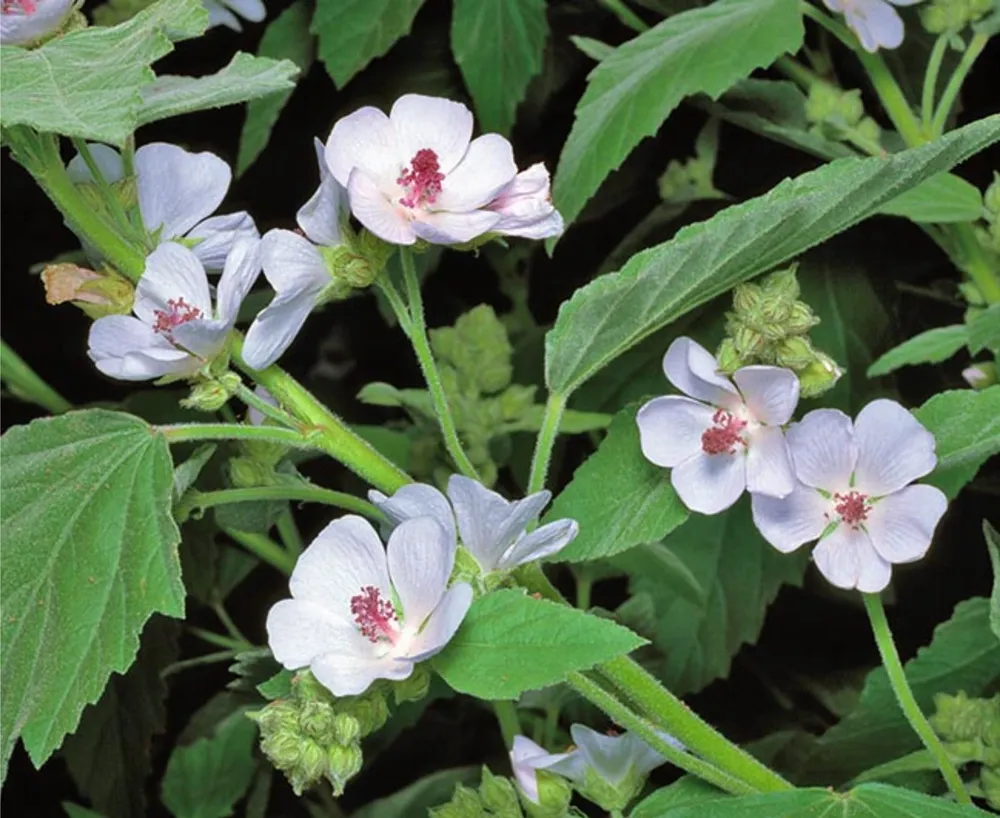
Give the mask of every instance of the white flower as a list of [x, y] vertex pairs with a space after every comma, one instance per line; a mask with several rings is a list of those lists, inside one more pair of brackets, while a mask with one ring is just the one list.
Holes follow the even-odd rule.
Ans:
[[566, 519], [551, 522], [528, 534], [524, 531], [551, 499], [551, 493], [544, 490], [512, 503], [473, 479], [454, 474], [448, 481], [448, 498], [432, 486], [417, 483], [404, 486], [390, 498], [376, 490], [369, 491], [369, 499], [395, 524], [419, 516], [432, 516], [454, 541], [456, 537], [456, 524], [462, 543], [477, 561], [484, 572], [508, 571], [526, 563], [554, 554], [574, 539], [578, 532], [578, 524], [574, 520]]
[[181, 377], [193, 374], [223, 350], [238, 313], [240, 305], [260, 271], [260, 240], [242, 237], [234, 243], [218, 285], [216, 308], [214, 312], [205, 268], [192, 251], [176, 243], [163, 243], [147, 257], [145, 270], [137, 286], [133, 308], [135, 316], [113, 315], [100, 318], [91, 325], [88, 354], [102, 373], [118, 379], [132, 381], [147, 380], [166, 376]]
[[277, 294], [268, 306], [257, 315], [247, 334], [242, 354], [246, 363], [254, 369], [263, 369], [275, 362], [292, 343], [311, 312], [321, 301], [332, 279], [321, 249], [341, 244], [341, 219], [345, 209], [345, 193], [326, 166], [322, 141], [314, 140], [319, 165], [320, 185], [315, 193], [296, 215], [297, 223], [308, 239], [291, 231], [279, 229], [268, 231], [263, 240], [263, 273]]
[[403, 680], [409, 677], [415, 664], [438, 653], [455, 634], [472, 601], [472, 587], [462, 582], [446, 588], [455, 558], [455, 544], [432, 518], [419, 518], [406, 521], [391, 534], [386, 551], [372, 526], [360, 516], [347, 515], [329, 524], [300, 556], [289, 581], [293, 599], [280, 601], [271, 608], [266, 624], [270, 646], [276, 659], [289, 670], [309, 667], [316, 679], [338, 697], [363, 693], [375, 679]]
[[[246, 211], [211, 217], [227, 194], [232, 176], [231, 169], [225, 161], [210, 152], [191, 153], [175, 145], [164, 143], [150, 143], [139, 148], [135, 153], [134, 164], [139, 211], [146, 230], [157, 239], [157, 243], [175, 241], [191, 246], [195, 254], [209, 271], [221, 269], [236, 238], [241, 237], [259, 238], [259, 234], [251, 216]], [[111, 147], [100, 144], [90, 144], [91, 154], [109, 184], [124, 178], [124, 166], [120, 154]], [[93, 178], [83, 158], [77, 154], [66, 168], [75, 183], [93, 182]]]
[[569, 753], [551, 754], [532, 740], [522, 735], [517, 735], [514, 739], [512, 748], [509, 754], [511, 766], [516, 780], [520, 788], [528, 799], [536, 804], [540, 804], [537, 776], [537, 770], [546, 769], [568, 757]]
[[637, 415], [642, 453], [654, 464], [672, 469], [671, 482], [686, 507], [704, 514], [715, 514], [733, 505], [745, 490], [780, 497], [788, 495], [796, 484], [781, 426], [789, 421], [798, 401], [799, 381], [791, 370], [768, 366], [748, 366], [734, 372], [733, 382], [718, 373], [716, 359], [695, 341], [684, 337], [674, 340], [663, 359], [663, 369], [670, 383], [690, 397], [670, 396], [656, 398], [643, 405]]
[[536, 163], [520, 173], [485, 207], [500, 214], [502, 219], [491, 229], [493, 233], [536, 239], [542, 239], [561, 235], [564, 229], [563, 219], [551, 202], [549, 174], [543, 163]]
[[266, 16], [266, 10], [263, 0], [202, 0], [202, 4], [209, 11], [209, 28], [221, 25], [238, 32], [243, 31], [239, 18], [240, 17], [251, 22], [262, 22]]
[[32, 43], [58, 30], [77, 4], [77, 0], [3, 0], [0, 10], [0, 44], [9, 45], [19, 45]]
[[[537, 170], [521, 181], [512, 193], [508, 188], [518, 175], [510, 143], [497, 133], [471, 138], [474, 117], [465, 105], [444, 99], [411, 94], [398, 98], [388, 116], [374, 107], [364, 107], [336, 122], [326, 146], [326, 161], [337, 180], [348, 189], [352, 213], [365, 227], [389, 243], [411, 246], [419, 239], [436, 244], [460, 244], [478, 238], [506, 222], [512, 235], [528, 229], [524, 211], [534, 209], [537, 222], [541, 207], [507, 198], [538, 197], [537, 184]], [[495, 202], [507, 189], [507, 197]]]
[[880, 399], [867, 404], [854, 421], [837, 410], [815, 410], [788, 429], [787, 436], [799, 483], [790, 496], [780, 499], [757, 495], [753, 496], [753, 519], [764, 537], [777, 549], [786, 553], [819, 538], [812, 556], [819, 569], [834, 586], [872, 593], [884, 589], [891, 578], [891, 564], [912, 562], [921, 558], [930, 546], [933, 532], [948, 503], [940, 489], [925, 485], [908, 485], [935, 468], [934, 437], [907, 411], [895, 401]]
[[874, 53], [881, 47], [892, 49], [899, 47], [903, 41], [904, 29], [903, 22], [894, 6], [910, 6], [921, 0], [824, 0], [825, 5], [831, 10], [844, 15], [846, 24], [857, 36], [866, 52]]

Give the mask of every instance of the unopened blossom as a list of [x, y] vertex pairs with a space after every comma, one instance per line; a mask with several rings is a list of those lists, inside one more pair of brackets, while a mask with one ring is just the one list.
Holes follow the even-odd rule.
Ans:
[[34, 43], [55, 32], [62, 26], [77, 4], [77, 0], [2, 0], [0, 7], [0, 45], [22, 45]]
[[300, 556], [289, 581], [292, 599], [280, 601], [271, 608], [266, 623], [269, 644], [276, 659], [289, 670], [309, 667], [316, 679], [337, 697], [361, 694], [377, 679], [402, 680], [410, 677], [415, 664], [437, 654], [454, 635], [472, 602], [472, 588], [461, 582], [447, 588], [455, 557], [456, 544], [435, 520], [426, 517], [407, 520], [394, 530], [385, 549], [372, 525], [357, 515], [347, 515], [329, 524]]
[[202, 0], [203, 5], [209, 13], [209, 28], [221, 25], [238, 32], [242, 31], [241, 18], [251, 22], [262, 22], [266, 16], [266, 10], [263, 0]]
[[532, 740], [522, 735], [517, 735], [514, 739], [509, 755], [512, 770], [518, 785], [527, 798], [535, 804], [540, 804], [539, 788], [537, 776], [537, 771], [546, 769], [568, 757], [569, 753], [552, 754]]
[[511, 570], [523, 564], [550, 556], [563, 548], [576, 537], [579, 529], [576, 521], [569, 519], [557, 520], [542, 526], [530, 533], [526, 533], [527, 527], [534, 521], [551, 499], [551, 493], [545, 490], [530, 495], [522, 500], [511, 502], [474, 480], [460, 475], [452, 475], [448, 482], [447, 497], [431, 485], [415, 483], [402, 487], [391, 498], [375, 490], [369, 492], [369, 498], [394, 525], [414, 517], [426, 515], [435, 518], [453, 541], [457, 535], [485, 573]]
[[783, 499], [754, 495], [753, 516], [758, 529], [775, 548], [786, 553], [818, 538], [812, 557], [822, 574], [835, 586], [871, 593], [885, 589], [891, 577], [891, 565], [919, 560], [928, 550], [937, 523], [946, 510], [947, 500], [942, 491], [929, 485], [909, 485], [935, 468], [934, 437], [906, 409], [892, 400], [880, 399], [867, 404], [854, 421], [840, 411], [828, 409], [814, 410], [788, 429], [787, 436], [799, 483], [793, 492]]
[[747, 366], [736, 371], [731, 380], [719, 374], [717, 360], [695, 341], [684, 337], [674, 340], [663, 359], [663, 368], [668, 380], [688, 397], [666, 396], [653, 399], [641, 407], [636, 417], [642, 452], [653, 464], [672, 469], [670, 481], [687, 508], [706, 514], [715, 514], [733, 505], [745, 490], [780, 497], [790, 494], [796, 483], [781, 426], [789, 421], [799, 398], [799, 381], [791, 370], [769, 366]]
[[899, 47], [902, 43], [904, 35], [903, 21], [894, 7], [914, 5], [921, 0], [824, 0], [825, 5], [831, 10], [844, 15], [846, 24], [856, 35], [866, 51], [874, 53], [881, 47], [892, 49]]
[[[176, 241], [189, 246], [209, 270], [221, 269], [235, 239], [242, 237], [258, 238], [259, 234], [251, 216], [245, 211], [212, 217], [227, 194], [232, 178], [231, 168], [223, 159], [209, 152], [191, 153], [178, 146], [165, 143], [151, 143], [138, 148], [134, 158], [135, 183], [140, 214], [145, 229], [159, 242]], [[88, 149], [106, 181], [112, 184], [124, 178], [124, 165], [120, 154], [110, 146], [91, 144]], [[67, 168], [71, 179], [78, 183], [94, 182], [93, 177], [82, 156], [76, 155]]]
[[472, 140], [473, 115], [465, 105], [445, 99], [409, 94], [397, 99], [388, 116], [374, 107], [364, 107], [336, 122], [326, 146], [326, 160], [337, 181], [347, 188], [353, 215], [374, 234], [392, 244], [411, 245], [419, 239], [436, 244], [463, 244], [500, 228], [512, 235], [528, 235], [531, 231], [552, 235], [555, 224], [547, 202], [547, 180], [533, 167], [519, 180], [510, 142], [498, 134], [484, 134]]
[[346, 207], [345, 192], [331, 174], [324, 159], [322, 142], [315, 140], [320, 177], [319, 188], [296, 215], [296, 220], [305, 237], [289, 230], [273, 229], [264, 236], [262, 254], [264, 275], [277, 293], [271, 303], [259, 313], [248, 331], [242, 354], [246, 363], [255, 369], [263, 369], [275, 362], [293, 342], [309, 315], [324, 299], [326, 292], [333, 282], [328, 265], [321, 251], [341, 244], [341, 223]]
[[542, 239], [561, 235], [564, 229], [564, 221], [553, 205], [551, 199], [549, 172], [542, 163], [537, 163], [519, 173], [485, 208], [501, 215], [500, 221], [490, 229], [492, 233], [535, 239]]
[[260, 240], [242, 237], [233, 244], [218, 285], [214, 310], [207, 275], [201, 262], [190, 249], [172, 242], [162, 244], [147, 257], [145, 269], [136, 289], [132, 315], [109, 315], [94, 322], [90, 330], [88, 355], [102, 373], [121, 380], [134, 381], [148, 380], [166, 376], [183, 377], [192, 375], [224, 350], [242, 301], [260, 273]]

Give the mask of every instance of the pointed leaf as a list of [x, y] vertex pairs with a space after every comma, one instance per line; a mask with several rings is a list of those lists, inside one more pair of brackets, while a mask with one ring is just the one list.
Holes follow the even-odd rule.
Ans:
[[990, 559], [994, 577], [993, 588], [991, 596], [989, 620], [991, 631], [1000, 640], [1000, 534], [988, 521], [983, 520], [983, 531]]
[[881, 214], [901, 216], [918, 223], [948, 223], [976, 221], [982, 216], [982, 195], [976, 187], [952, 173], [942, 173], [929, 178], [925, 182], [893, 199], [879, 209]]
[[968, 343], [968, 328], [963, 324], [932, 328], [913, 337], [885, 353], [868, 368], [868, 377], [872, 378], [884, 375], [906, 366], [928, 363], [938, 363], [952, 357]]

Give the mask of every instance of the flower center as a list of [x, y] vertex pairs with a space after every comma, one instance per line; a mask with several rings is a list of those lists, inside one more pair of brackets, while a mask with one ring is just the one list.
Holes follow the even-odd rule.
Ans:
[[743, 431], [748, 425], [748, 421], [737, 418], [725, 410], [717, 409], [712, 418], [714, 425], [702, 433], [702, 450], [708, 454], [735, 454], [737, 446], [747, 447], [746, 441], [742, 435]]
[[34, 14], [37, 9], [37, 3], [33, 0], [2, 0], [2, 7], [0, 10], [4, 14], [20, 14], [29, 15]]
[[867, 518], [870, 507], [867, 502], [868, 496], [854, 490], [846, 494], [836, 493], [833, 498], [836, 502], [835, 510], [840, 516], [842, 521], [856, 530]]
[[202, 310], [189, 304], [182, 297], [177, 299], [171, 299], [167, 301], [168, 310], [164, 311], [160, 310], [154, 310], [155, 320], [153, 328], [157, 333], [169, 334], [171, 330], [185, 323], [202, 317]]
[[397, 614], [393, 605], [390, 601], [382, 599], [379, 589], [372, 586], [361, 587], [361, 592], [350, 599], [350, 609], [362, 635], [375, 644], [383, 639], [395, 645], [399, 635]]
[[406, 195], [398, 201], [410, 209], [434, 203], [441, 190], [441, 184], [446, 176], [441, 172], [437, 154], [431, 149], [425, 148], [417, 151], [410, 163], [410, 167], [404, 170], [396, 181], [403, 188]]

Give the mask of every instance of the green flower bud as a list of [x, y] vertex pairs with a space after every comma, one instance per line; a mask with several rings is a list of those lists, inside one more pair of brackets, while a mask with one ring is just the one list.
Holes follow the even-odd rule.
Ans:
[[70, 302], [93, 319], [116, 314], [130, 314], [134, 299], [134, 285], [109, 268], [99, 272], [68, 263], [47, 264], [41, 275], [45, 290], [46, 302], [53, 305]]
[[573, 792], [570, 782], [560, 776], [545, 770], [536, 770], [536, 776], [538, 788], [539, 803], [536, 804], [519, 791], [522, 805], [527, 815], [531, 818], [563, 818], [567, 815]]
[[584, 783], [578, 786], [580, 793], [586, 798], [609, 812], [624, 810], [631, 801], [641, 790], [647, 778], [646, 774], [637, 774], [632, 770], [614, 785], [606, 781], [592, 769], [588, 768], [584, 776]]
[[881, 147], [881, 129], [877, 122], [870, 117], [864, 117], [861, 121], [856, 124], [853, 132], [866, 141]]
[[984, 193], [983, 202], [987, 220], [995, 222], [1000, 216], [1000, 173], [994, 171], [994, 176], [993, 180]]
[[195, 409], [200, 411], [213, 412], [221, 408], [237, 390], [241, 382], [240, 377], [234, 373], [225, 373], [216, 378], [200, 382], [194, 385], [189, 396], [179, 402], [183, 407]]
[[733, 305], [737, 314], [742, 315], [750, 315], [755, 313], [759, 308], [763, 295], [761, 288], [755, 284], [749, 283], [737, 285], [733, 290]]
[[344, 712], [336, 714], [333, 718], [332, 731], [332, 740], [338, 744], [344, 746], [357, 743], [361, 737], [361, 726], [359, 720], [351, 714]]
[[252, 458], [239, 456], [231, 458], [228, 463], [228, 468], [231, 481], [235, 488], [245, 488], [274, 485], [276, 481], [273, 468], [262, 463]]
[[731, 375], [738, 369], [745, 365], [743, 358], [739, 354], [733, 341], [731, 338], [725, 338], [721, 343], [716, 353], [719, 370], [726, 375]]
[[298, 724], [303, 733], [321, 744], [328, 744], [335, 740], [334, 735], [334, 724], [335, 714], [331, 705], [320, 701], [315, 700], [304, 703], [299, 712]]
[[778, 301], [789, 306], [797, 300], [801, 293], [796, 274], [797, 265], [793, 265], [787, 268], [770, 273], [762, 279], [760, 283], [763, 301]]
[[998, 375], [996, 365], [991, 362], [978, 362], [962, 371], [962, 376], [972, 388], [981, 391], [990, 387], [998, 382]]
[[732, 339], [736, 352], [742, 359], [747, 360], [754, 358], [759, 354], [765, 343], [766, 339], [761, 333], [751, 329], [749, 327], [743, 326], [733, 334]]
[[843, 372], [833, 359], [821, 352], [817, 352], [815, 360], [803, 369], [797, 372], [800, 383], [800, 398], [806, 398], [815, 397], [831, 389], [839, 379]]
[[838, 111], [846, 124], [850, 126], [856, 125], [862, 118], [865, 112], [860, 90], [853, 89], [851, 90], [846, 90], [841, 94], [839, 102]]
[[811, 123], [823, 123], [828, 121], [838, 113], [841, 95], [839, 88], [826, 82], [816, 82], [811, 85], [805, 107], [806, 120]]
[[504, 818], [512, 818], [522, 815], [518, 800], [517, 792], [511, 781], [505, 777], [500, 777], [493, 774], [487, 767], [483, 766], [481, 782], [479, 792], [482, 804], [494, 815]]
[[297, 727], [299, 709], [296, 703], [286, 700], [276, 700], [260, 710], [247, 713], [247, 717], [256, 722], [259, 726], [262, 736], [266, 737], [272, 734], [280, 732], [285, 733], [294, 733]]
[[800, 335], [805, 333], [810, 329], [820, 323], [820, 319], [816, 316], [808, 305], [801, 301], [797, 301], [793, 304], [785, 323], [785, 327], [789, 335]]
[[980, 772], [980, 783], [983, 793], [988, 805], [993, 809], [1000, 810], [1000, 770], [983, 767]]
[[294, 769], [301, 759], [305, 744], [300, 738], [290, 733], [281, 733], [264, 738], [261, 743], [262, 750], [275, 767], [285, 772]]
[[349, 780], [359, 773], [363, 765], [363, 757], [361, 747], [357, 742], [347, 746], [334, 745], [327, 749], [326, 762], [327, 766], [326, 775], [333, 788], [334, 795], [338, 797], [342, 795], [346, 784]]
[[780, 341], [776, 347], [776, 362], [780, 366], [795, 370], [803, 369], [816, 359], [816, 352], [807, 338], [802, 336], [795, 336]]
[[343, 286], [337, 290], [338, 295], [345, 295], [354, 289], [362, 289], [371, 285], [380, 270], [373, 269], [367, 259], [359, 255], [346, 245], [342, 244], [329, 247], [320, 247], [319, 249], [332, 279]]
[[969, 24], [981, 18], [993, 9], [992, 0], [934, 0], [920, 10], [921, 18], [925, 29], [932, 34], [938, 34], [946, 32], [957, 32]]
[[394, 683], [393, 687], [396, 704], [400, 704], [409, 701], [417, 701], [423, 699], [428, 693], [431, 680], [430, 674], [425, 667], [417, 664], [408, 678]]
[[476, 791], [463, 785], [457, 785], [450, 801], [445, 804], [430, 810], [430, 815], [434, 818], [487, 818], [487, 814]]
[[941, 738], [946, 742], [968, 741], [978, 739], [986, 740], [988, 731], [1000, 727], [1000, 694], [990, 699], [970, 698], [961, 690], [953, 696], [946, 694], [935, 694], [934, 699], [936, 712], [929, 720], [932, 726]]
[[482, 573], [482, 569], [478, 562], [472, 554], [465, 547], [460, 545], [457, 550], [451, 577], [451, 582], [468, 582], [473, 588], [477, 587], [477, 583]]
[[358, 720], [362, 737], [369, 735], [384, 725], [389, 715], [389, 709], [381, 689], [373, 687], [362, 696], [356, 699], [345, 712], [349, 712]]
[[[288, 771], [291, 782], [298, 795], [307, 787], [311, 786], [327, 773], [327, 754], [319, 743], [308, 739], [303, 739], [300, 746], [300, 758], [294, 768]], [[295, 781], [299, 782], [298, 787]]]

